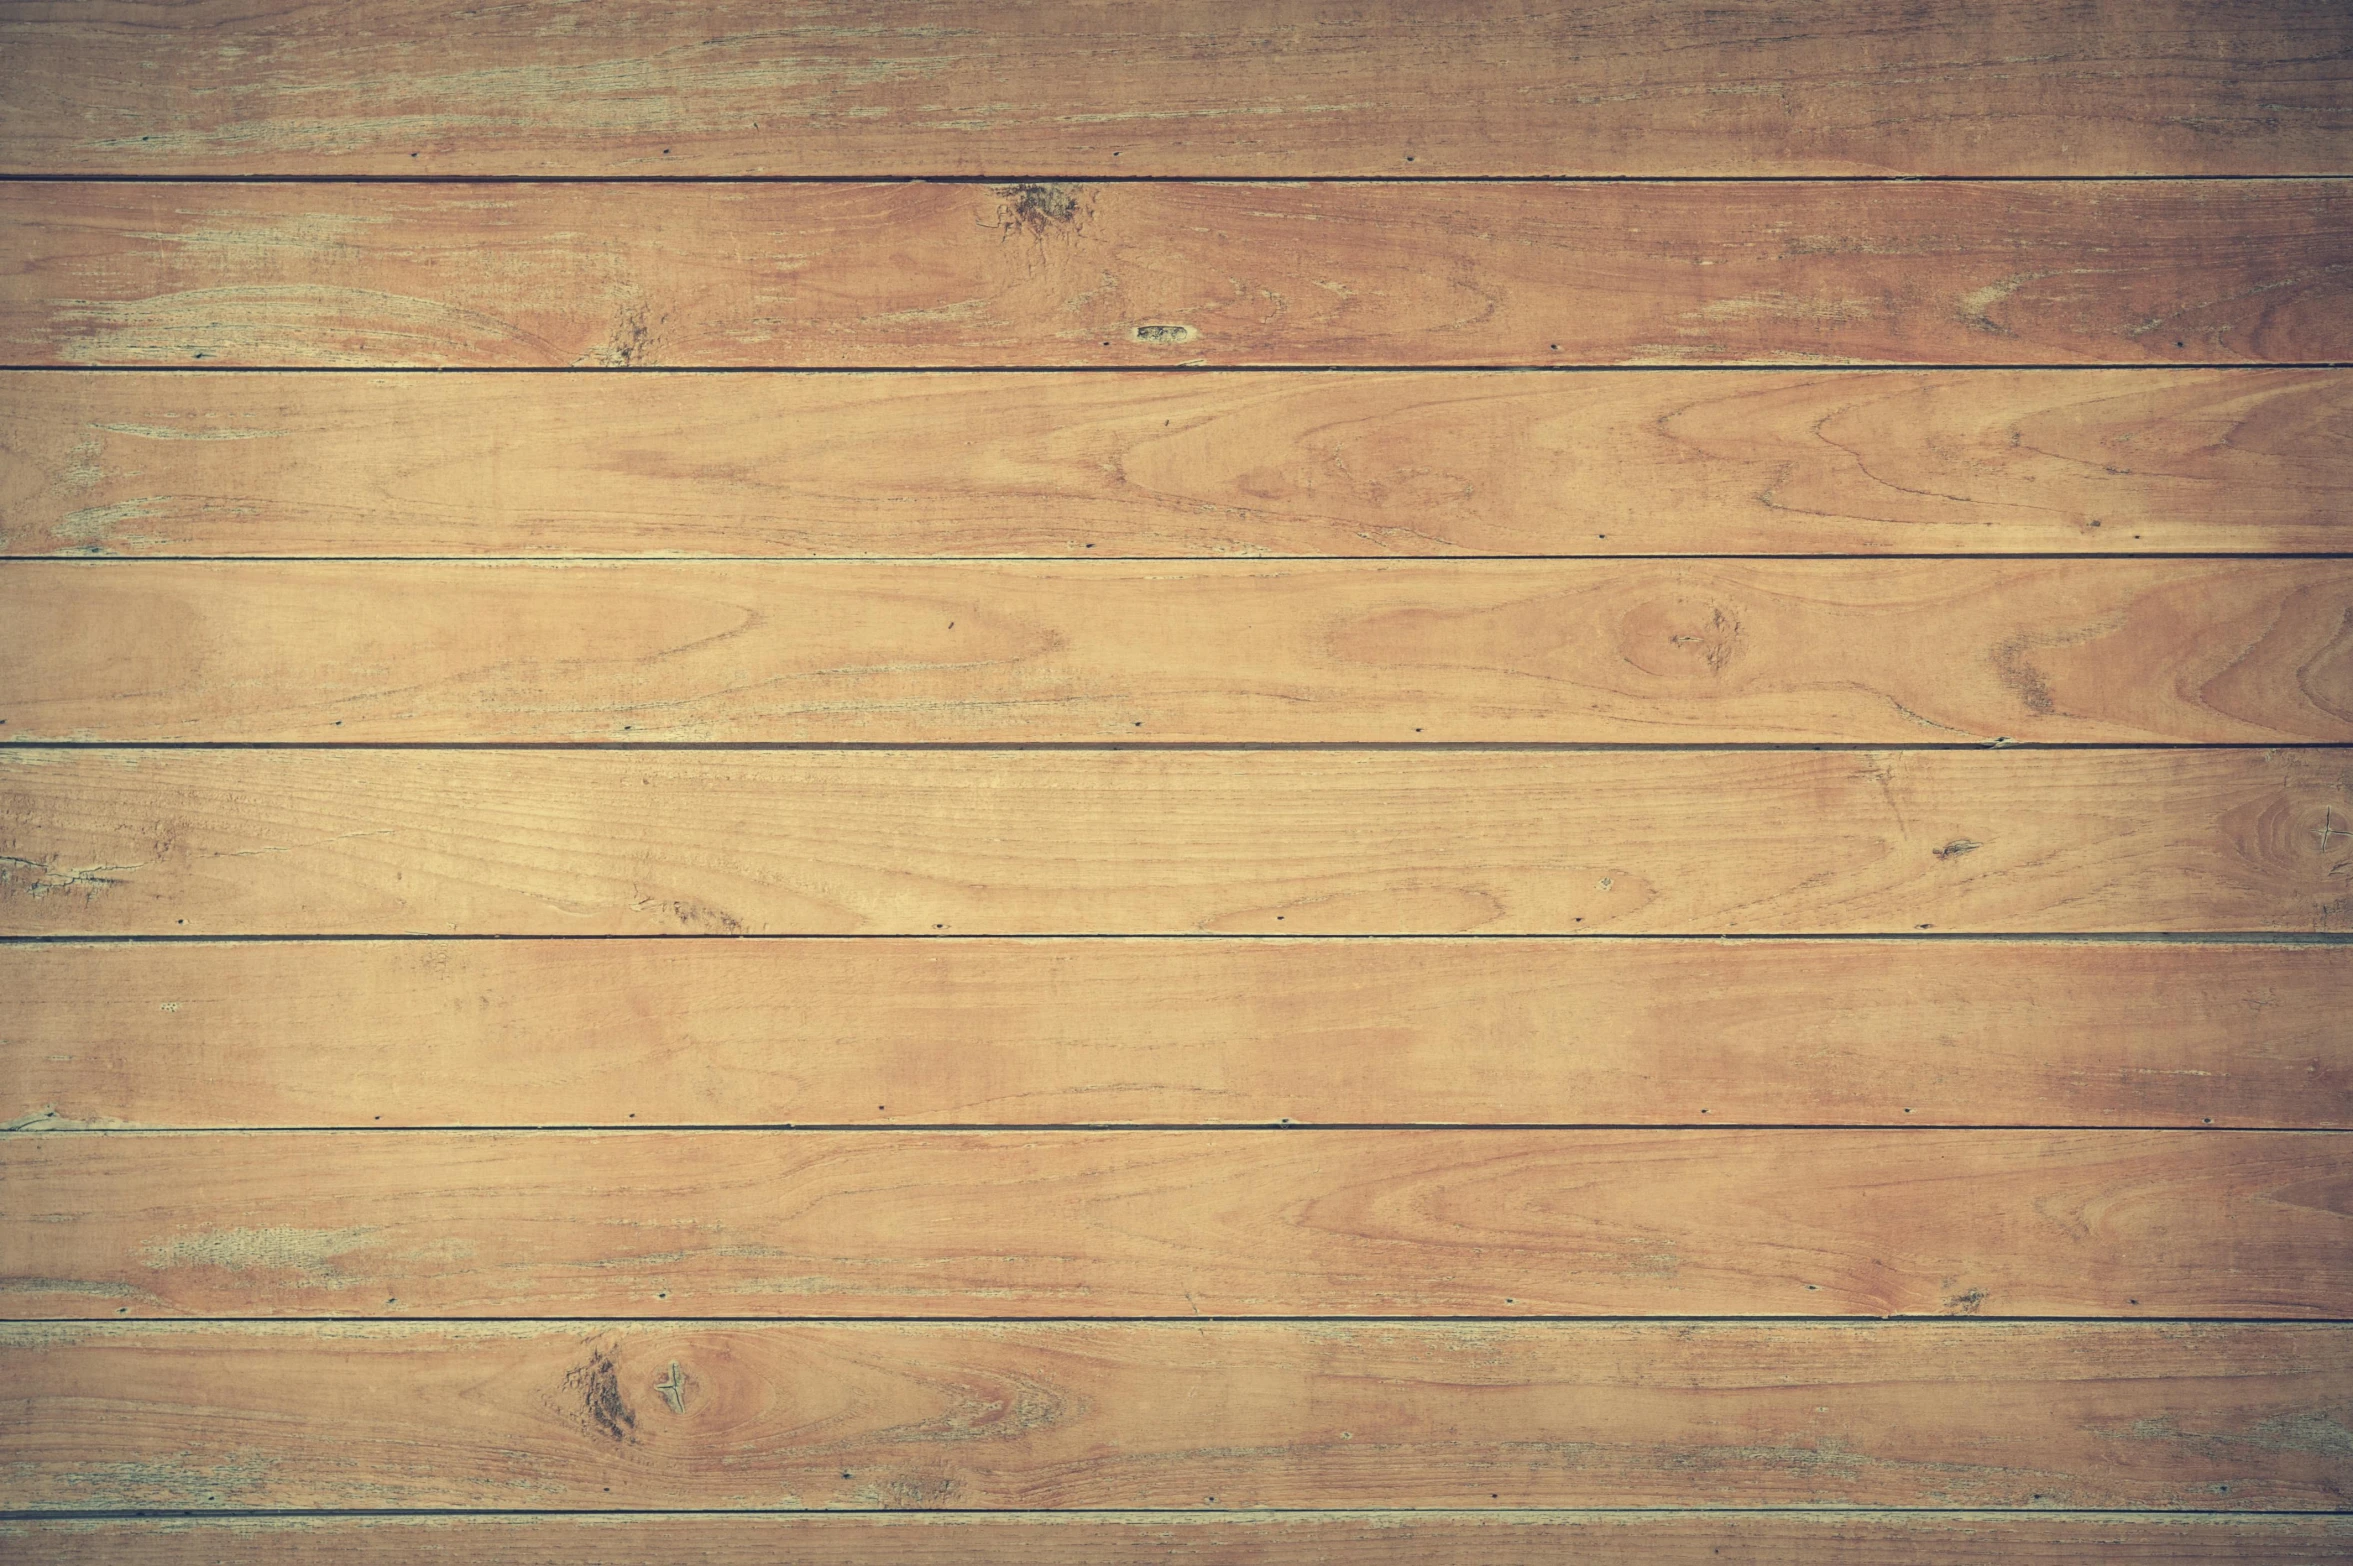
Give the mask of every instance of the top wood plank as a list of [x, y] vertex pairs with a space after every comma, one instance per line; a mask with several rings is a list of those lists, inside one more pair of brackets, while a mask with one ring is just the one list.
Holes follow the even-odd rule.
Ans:
[[711, 0], [660, 8], [525, 2], [483, 8], [394, 0], [364, 6], [25, 2], [0, 8], [0, 171], [97, 173], [912, 175], [2240, 174], [2341, 172], [2353, 161], [2352, 14], [2334, 0], [1990, 0], [1896, 7], [1877, 0], [1533, 6], [1514, 0], [1326, 7], [1302, 0], [1210, 4]]

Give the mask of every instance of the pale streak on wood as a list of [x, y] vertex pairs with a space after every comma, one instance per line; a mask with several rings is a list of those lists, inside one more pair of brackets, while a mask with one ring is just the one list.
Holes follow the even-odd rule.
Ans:
[[2028, 0], [1905, 9], [1852, 0], [1806, 6], [1597, 4], [1536, 9], [1499, 0], [1319, 7], [1300, 1], [1179, 7], [869, 0], [855, 6], [722, 0], [615, 13], [533, 2], [453, 13], [415, 0], [256, 6], [215, 2], [156, 12], [134, 4], [14, 4], [0, 33], [7, 172], [676, 175], [1968, 174], [2253, 174], [2342, 171], [2349, 162], [2344, 60], [2353, 32], [2330, 0], [2035, 4]]
[[0, 932], [11, 935], [396, 934], [1446, 934], [2332, 931], [2353, 926], [2353, 766], [2340, 751], [1521, 752], [39, 750], [0, 749]]
[[1753, 1124], [2353, 1127], [2353, 947], [2184, 943], [973, 940], [177, 943], [0, 945], [0, 1125], [153, 1127], [874, 1124]]
[[844, 1515], [603, 1514], [578, 1517], [493, 1515], [0, 1520], [0, 1547], [58, 1566], [317, 1566], [409, 1566], [415, 1562], [496, 1562], [500, 1566], [674, 1566], [680, 1559], [717, 1566], [1105, 1566], [1333, 1566], [1574, 1566], [1604, 1562], [1643, 1566], [1867, 1566], [2079, 1566], [2093, 1559], [2111, 1566], [2339, 1565], [2353, 1549], [2353, 1518], [2253, 1514], [1736, 1513], [1385, 1511], [1364, 1513], [876, 1513]]
[[809, 1317], [1460, 1316], [1924, 1316], [2335, 1319], [2353, 1313], [2353, 1187], [2330, 1132], [1732, 1129], [1690, 1130], [664, 1131], [25, 1133], [1, 1136], [0, 1315], [22, 1320], [162, 1315], [681, 1318], [792, 1313]]
[[[1713, 1506], [2325, 1510], [2343, 1506], [2353, 1466], [2343, 1407], [2353, 1396], [2353, 1334], [2338, 1326], [2092, 1323], [1466, 1324], [318, 1324], [56, 1325], [0, 1328], [0, 1502], [13, 1509], [466, 1508], [567, 1509], [1629, 1507], [1686, 1505], [1701, 1482]], [[656, 1390], [675, 1366], [687, 1389], [678, 1411]]]
[[1492, 372], [1162, 375], [1085, 373], [533, 378], [459, 372], [386, 376], [0, 373], [0, 554], [241, 555], [1316, 556], [2345, 551], [2350, 536], [2340, 496], [2353, 485], [2353, 376], [2341, 371], [2159, 369], [2107, 371], [1652, 371], [1544, 377]]
[[1216, 743], [2233, 743], [2353, 741], [2353, 562], [2163, 561], [1846, 562], [1040, 563], [212, 563], [18, 562], [0, 567], [0, 733], [15, 741], [199, 742]]
[[2353, 360], [2353, 192], [2339, 181], [2099, 183], [1101, 184], [1054, 189], [960, 184], [341, 185], [0, 183], [0, 360], [16, 365], [367, 367], [1409, 366], [1848, 363], [2026, 365]]

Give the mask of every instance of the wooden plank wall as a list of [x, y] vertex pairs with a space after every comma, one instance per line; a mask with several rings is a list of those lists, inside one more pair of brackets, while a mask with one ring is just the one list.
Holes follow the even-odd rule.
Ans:
[[939, 0], [451, 5], [18, 3], [0, 13], [0, 1554], [56, 1562], [635, 1562], [2200, 1563], [2353, 1559], [2353, 656], [2353, 13], [2335, 0], [1356, 6]]

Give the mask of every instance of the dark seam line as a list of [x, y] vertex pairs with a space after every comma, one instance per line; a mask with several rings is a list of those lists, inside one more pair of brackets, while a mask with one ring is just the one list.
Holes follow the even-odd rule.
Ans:
[[379, 753], [714, 753], [718, 754], [929, 753], [1077, 754], [1188, 753], [1383, 753], [1497, 755], [1661, 754], [1684, 755], [1998, 752], [2141, 753], [2353, 752], [2353, 741], [2023, 741], [1994, 737], [1943, 742], [1804, 742], [1364, 741], [629, 741], [248, 741], [0, 739], [0, 753], [77, 751]]
[[21, 172], [0, 174], [0, 184], [257, 185], [388, 185], [433, 186], [628, 185], [1018, 186], [1026, 184], [1131, 185], [1190, 185], [1234, 187], [1516, 185], [1694, 185], [1703, 186], [1800, 185], [1873, 186], [1934, 185], [2250, 184], [2342, 181], [2353, 178], [2350, 170], [2259, 174], [1786, 174], [1752, 175], [1696, 174], [1258, 174], [996, 173], [984, 174], [864, 173], [806, 174], [521, 174], [453, 173], [356, 174]]
[[2079, 1508], [2048, 1507], [1964, 1508], [1881, 1505], [1805, 1505], [1782, 1507], [1716, 1507], [1472, 1506], [1441, 1502], [1425, 1507], [1128, 1507], [1000, 1508], [917, 1507], [705, 1508], [652, 1505], [636, 1508], [509, 1508], [457, 1506], [445, 1508], [152, 1508], [0, 1510], [0, 1522], [184, 1520], [228, 1524], [258, 1520], [430, 1519], [456, 1521], [479, 1518], [578, 1519], [797, 1519], [894, 1517], [980, 1519], [1020, 1522], [1071, 1517], [1236, 1519], [1273, 1516], [1342, 1522], [1359, 1517], [1475, 1519], [1616, 1517], [1670, 1520], [1697, 1517], [1767, 1520], [1890, 1516], [2033, 1521], [2054, 1517], [2162, 1523], [2181, 1518], [2228, 1519], [2254, 1524], [2275, 1520], [2327, 1519], [2353, 1528], [2353, 1515], [2337, 1510], [2288, 1509], [2266, 1510]]
[[1198, 1123], [1111, 1121], [923, 1123], [834, 1122], [524, 1123], [506, 1124], [97, 1126], [69, 1125], [49, 1130], [36, 1125], [0, 1128], [0, 1136], [208, 1136], [476, 1134], [523, 1136], [624, 1132], [763, 1134], [782, 1132], [978, 1136], [1037, 1132], [1286, 1135], [1301, 1132], [1432, 1131], [1494, 1133], [1650, 1133], [1904, 1131], [1930, 1135], [1969, 1136], [1988, 1131], [2023, 1134], [2088, 1132], [2332, 1136], [2347, 1134], [2353, 1126], [2146, 1124], [1880, 1121], [1498, 1122], [1424, 1121], [1309, 1122], [1270, 1119]]
[[745, 565], [860, 568], [910, 566], [949, 570], [971, 566], [1035, 566], [1042, 572], [1072, 565], [1141, 564], [1161, 569], [1199, 566], [1247, 578], [1269, 565], [1315, 564], [1378, 565], [1404, 570], [1444, 567], [1452, 569], [1500, 564], [1576, 564], [1586, 562], [1788, 562], [1793, 564], [1906, 562], [2187, 561], [2244, 564], [2266, 561], [2335, 561], [2353, 559], [2353, 550], [2223, 551], [2186, 549], [2171, 551], [1983, 551], [1848, 553], [1591, 553], [1517, 554], [1470, 552], [1418, 555], [1394, 553], [1362, 554], [1135, 555], [1112, 554], [890, 555], [803, 555], [616, 553], [428, 555], [342, 554], [78, 554], [61, 550], [46, 554], [0, 554], [0, 570], [13, 566], [119, 567], [144, 564], [313, 565], [325, 567], [358, 564], [563, 567], [612, 564], [717, 568]]
[[273, 934], [191, 933], [0, 935], [0, 948], [22, 945], [260, 944], [395, 942], [604, 941], [724, 942], [788, 941], [983, 942], [1127, 941], [1136, 942], [1474, 942], [1541, 941], [1590, 944], [1610, 942], [1769, 943], [1810, 942], [1999, 942], [2053, 945], [2090, 944], [2189, 944], [2312, 947], [2353, 944], [2353, 932], [2301, 931], [1888, 931], [1852, 932], [1561, 932], [1210, 933], [1181, 931], [1012, 931], [965, 933], [766, 932], [722, 934], [686, 932], [603, 933], [529, 932], [389, 932]]
[[1800, 375], [1949, 372], [2284, 371], [2353, 369], [2353, 361], [2163, 361], [2038, 363], [2028, 362], [1929, 362], [1874, 360], [1804, 365], [1731, 362], [1687, 364], [1374, 363], [1086, 364], [1048, 365], [986, 364], [582, 366], [574, 365], [351, 365], [142, 363], [136, 364], [0, 364], [0, 372], [37, 374], [334, 375], [588, 375], [619, 376], [699, 375], [898, 376], [923, 374], [1032, 375], [1404, 374], [1673, 374], [1724, 373]]
[[1944, 742], [1831, 742], [1675, 744], [1654, 743], [1433, 741], [1171, 742], [813, 741], [809, 742], [549, 741], [255, 741], [249, 742], [0, 740], [0, 752], [96, 751], [374, 753], [638, 753], [757, 754], [889, 753], [1118, 754], [1387, 753], [1485, 755], [1663, 754], [1668, 755], [2001, 752], [2243, 753], [2328, 752], [2353, 748], [2336, 741], [2162, 742], [2025, 742], [1998, 738]]
[[902, 1326], [996, 1329], [1029, 1326], [1222, 1326], [1349, 1325], [1449, 1327], [1470, 1324], [1581, 1329], [1633, 1326], [1669, 1330], [1699, 1325], [1876, 1328], [1894, 1333], [1915, 1325], [1942, 1325], [1970, 1330], [2050, 1325], [2126, 1331], [2173, 1325], [2245, 1326], [2301, 1329], [2315, 1333], [2353, 1326], [2353, 1318], [2325, 1317], [2135, 1315], [2128, 1316], [1878, 1315], [1667, 1314], [1647, 1315], [1380, 1315], [1243, 1315], [1198, 1313], [1161, 1315], [821, 1316], [793, 1315], [564, 1316], [339, 1315], [96, 1317], [11, 1318], [0, 1322], [0, 1342], [15, 1328], [65, 1328], [164, 1335], [230, 1327], [367, 1327], [399, 1330], [424, 1327], [639, 1327], [660, 1331], [703, 1325], [856, 1330]]

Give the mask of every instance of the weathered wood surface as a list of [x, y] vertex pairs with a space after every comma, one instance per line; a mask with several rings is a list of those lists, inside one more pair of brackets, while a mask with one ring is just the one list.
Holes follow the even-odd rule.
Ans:
[[2353, 360], [2353, 183], [2188, 181], [2106, 183], [850, 184], [0, 184], [0, 361], [16, 365], [382, 367], [1429, 365], [2300, 362]]
[[540, 2], [457, 12], [414, 0], [362, 8], [310, 3], [152, 7], [129, 4], [12, 3], [0, 28], [0, 169], [7, 172], [675, 175], [954, 174], [2127, 174], [2342, 172], [2352, 162], [2345, 59], [2353, 31], [2329, 0], [1987, 2], [1904, 10], [1853, 0], [1810, 6], [1613, 4], [1544, 9], [1487, 0], [1327, 9], [1303, 2], [1148, 7], [959, 2], [771, 5], [742, 0], [609, 12]]
[[0, 755], [0, 932], [18, 936], [299, 936], [303, 933], [1173, 933], [1905, 933], [1909, 931], [2338, 931], [2353, 923], [2353, 778], [2344, 752], [1331, 752], [1175, 752], [324, 750], [11, 750]]
[[1750, 1124], [2353, 1128], [2353, 946], [2152, 943], [1421, 940], [897, 940], [645, 941], [0, 944], [0, 1126], [186, 1128], [839, 1124]]
[[1635, 371], [1589, 376], [1474, 372], [904, 374], [582, 376], [115, 373], [0, 373], [0, 553], [253, 556], [714, 555], [1055, 557], [2208, 552], [2346, 552], [2353, 539], [2340, 498], [2353, 484], [2353, 374], [2335, 370], [2145, 368], [2113, 371]]
[[0, 1138], [0, 1314], [26, 1320], [154, 1315], [679, 1318], [790, 1313], [806, 1317], [1455, 1316], [1943, 1316], [2330, 1319], [2353, 1315], [2353, 1182], [2337, 1132], [1904, 1130], [795, 1131], [18, 1133]]
[[460, 1508], [545, 1509], [1635, 1507], [1688, 1505], [1698, 1482], [1714, 1506], [2339, 1509], [2353, 1475], [2341, 1421], [2353, 1388], [2353, 1333], [2331, 1325], [1907, 1323], [1731, 1324], [322, 1324], [55, 1325], [0, 1328], [0, 1500], [13, 1509]]
[[1771, 1513], [1715, 1512], [1024, 1513], [941, 1513], [754, 1515], [666, 1514], [0, 1519], [0, 1549], [59, 1566], [271, 1566], [469, 1561], [515, 1566], [777, 1566], [1167, 1566], [1579, 1566], [1588, 1563], [1681, 1566], [1971, 1566], [1997, 1561], [2025, 1566], [2244, 1566], [2244, 1562], [2340, 1564], [2353, 1549], [2353, 1518], [2251, 1514]]
[[1210, 743], [2237, 743], [2353, 741], [2353, 561], [1943, 561], [1860, 562], [1018, 563], [944, 562], [320, 563], [20, 562], [0, 568], [0, 735], [19, 741], [193, 742]]
[[0, 748], [0, 934], [1379, 934], [2336, 931], [2353, 923], [2353, 761], [2342, 751], [1505, 752], [51, 750]]

